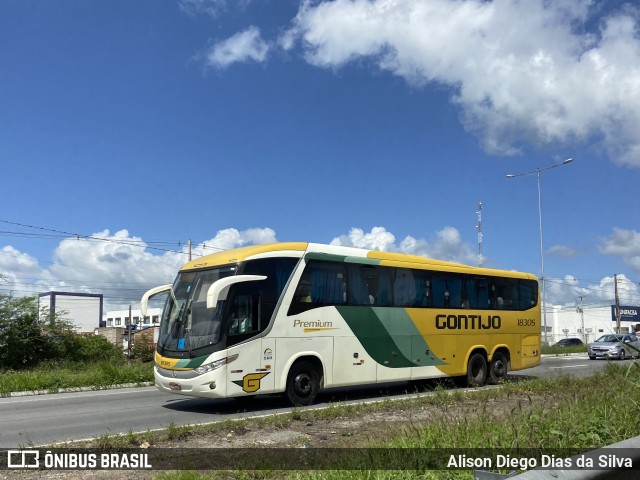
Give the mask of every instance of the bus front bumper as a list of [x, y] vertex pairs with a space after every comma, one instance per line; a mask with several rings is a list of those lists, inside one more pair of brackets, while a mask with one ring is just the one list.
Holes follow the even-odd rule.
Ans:
[[[191, 371], [173, 371], [156, 367], [154, 370], [155, 385], [160, 391], [184, 395], [211, 398], [222, 398], [226, 397], [226, 376], [224, 368], [195, 376], [195, 372]], [[192, 378], [180, 378], [185, 376], [192, 376]]]

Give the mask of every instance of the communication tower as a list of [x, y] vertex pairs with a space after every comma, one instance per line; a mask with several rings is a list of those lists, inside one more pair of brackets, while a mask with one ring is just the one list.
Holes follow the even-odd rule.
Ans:
[[483, 268], [483, 244], [482, 221], [482, 203], [478, 201], [477, 218], [478, 242], [478, 266]]

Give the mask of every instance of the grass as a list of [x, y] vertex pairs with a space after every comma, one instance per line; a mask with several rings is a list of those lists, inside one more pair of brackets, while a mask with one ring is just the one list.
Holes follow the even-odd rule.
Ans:
[[587, 345], [568, 346], [564, 347], [555, 346], [551, 345], [552, 346], [542, 346], [542, 354], [552, 354], [559, 355], [573, 353], [587, 353]]
[[44, 364], [34, 369], [19, 371], [10, 370], [1, 372], [0, 379], [0, 395], [5, 395], [11, 392], [36, 391], [56, 392], [68, 388], [92, 387], [97, 389], [106, 387], [111, 385], [132, 383], [137, 384], [153, 381], [153, 367], [151, 363], [129, 363], [118, 364], [105, 361], [91, 364], [77, 364], [69, 362], [60, 362]]
[[[388, 428], [382, 438], [373, 439], [357, 447], [400, 449], [465, 448], [527, 449], [539, 453], [562, 449], [586, 451], [623, 440], [640, 434], [640, 402], [633, 400], [640, 397], [640, 363], [635, 362], [627, 368], [612, 364], [590, 377], [580, 378], [568, 376], [505, 384], [501, 389], [482, 389], [467, 395], [454, 391], [448, 392], [436, 388], [436, 395], [392, 402], [382, 402], [372, 405], [334, 406], [321, 411], [295, 411], [288, 415], [279, 415], [278, 426], [285, 422], [312, 422], [316, 419], [362, 417], [378, 412], [410, 411], [434, 405], [444, 414], [424, 422], [411, 422], [399, 429]], [[472, 470], [422, 471], [371, 470], [367, 471], [328, 470], [321, 471], [288, 472], [250, 471], [224, 472], [196, 472], [164, 473], [153, 478], [164, 480], [203, 480], [229, 478], [261, 479], [266, 478], [310, 478], [314, 480], [339, 480], [355, 478], [388, 479], [422, 478], [427, 479], [474, 479]], [[224, 427], [212, 425], [194, 428], [189, 432], [181, 431], [183, 435], [211, 435], [215, 429]], [[512, 399], [512, 409], [495, 411], [496, 401]], [[251, 420], [251, 428], [269, 428], [269, 418]], [[166, 434], [176, 438], [176, 432]]]
[[[111, 385], [132, 383], [137, 384], [153, 381], [153, 363], [117, 363], [104, 361], [91, 364], [76, 364], [69, 362], [53, 362], [42, 365], [34, 369], [19, 371], [9, 370], [0, 372], [0, 395], [5, 395], [11, 392], [32, 391], [39, 391], [56, 392], [62, 389], [88, 387], [103, 388]], [[560, 354], [586, 352], [586, 346], [558, 347], [551, 346], [542, 348], [543, 354]]]
[[[179, 426], [169, 422], [164, 431], [130, 432], [123, 435], [105, 435], [81, 446], [103, 448], [139, 447], [144, 441], [155, 447], [167, 443], [186, 442], [197, 437], [222, 438], [230, 431], [262, 429], [266, 431], [315, 422], [365, 418], [378, 414], [412, 417], [414, 411], [432, 409], [440, 414], [426, 421], [412, 421], [400, 428], [384, 427], [384, 432], [375, 438], [349, 437], [350, 446], [361, 448], [419, 449], [426, 448], [514, 448], [538, 450], [568, 448], [586, 450], [617, 442], [640, 434], [640, 376], [640, 362], [633, 362], [626, 367], [611, 363], [602, 371], [585, 378], [567, 376], [503, 384], [502, 388], [473, 391], [451, 390], [434, 383], [434, 395], [395, 401], [386, 400], [375, 404], [336, 405], [320, 410], [293, 409], [292, 413], [248, 420], [226, 421], [208, 425], [193, 425]], [[23, 390], [50, 390], [92, 385], [97, 388], [117, 383], [139, 383], [153, 379], [151, 364], [122, 364], [99, 363], [92, 365], [56, 364], [25, 372], [4, 372], [0, 377], [0, 392]], [[164, 472], [153, 477], [162, 480], [203, 480], [227, 478], [265, 479], [280, 478], [304, 478], [338, 480], [355, 477], [351, 471], [272, 472], [268, 471], [235, 471], [232, 476], [229, 472]], [[415, 478], [417, 472], [371, 470], [357, 472], [357, 478], [386, 479]], [[473, 479], [471, 471], [453, 470], [445, 472], [418, 471], [420, 478]], [[496, 410], [498, 404], [511, 406]]]

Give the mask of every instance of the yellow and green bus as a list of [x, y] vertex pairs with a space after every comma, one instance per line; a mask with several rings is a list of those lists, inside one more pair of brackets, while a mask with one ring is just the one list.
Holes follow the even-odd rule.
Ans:
[[284, 392], [295, 406], [311, 405], [322, 388], [460, 376], [470, 387], [500, 382], [510, 370], [520, 370], [540, 364], [540, 307], [537, 278], [532, 274], [473, 267], [412, 255], [310, 243], [275, 243], [228, 250], [193, 260], [181, 268], [174, 283], [149, 290], [141, 300], [144, 315], [150, 296], [168, 292], [161, 320], [155, 358], [155, 385], [162, 391], [217, 399]]

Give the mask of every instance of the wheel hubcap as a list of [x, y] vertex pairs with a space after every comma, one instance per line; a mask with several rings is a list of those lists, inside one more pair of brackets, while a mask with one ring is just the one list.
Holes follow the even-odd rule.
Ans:
[[307, 396], [311, 391], [311, 380], [308, 374], [298, 374], [295, 379], [295, 389], [298, 394], [303, 396]]

